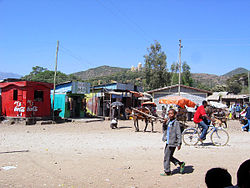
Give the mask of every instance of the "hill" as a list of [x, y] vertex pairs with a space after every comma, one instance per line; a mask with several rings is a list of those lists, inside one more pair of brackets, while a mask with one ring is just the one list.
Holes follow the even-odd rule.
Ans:
[[191, 75], [193, 80], [196, 81], [197, 81], [211, 88], [215, 86], [216, 85], [221, 85], [226, 83], [226, 80], [229, 78], [226, 76], [219, 76], [214, 74], [198, 73], [192, 73]]
[[[79, 72], [72, 74], [83, 80], [93, 80], [91, 81], [97, 80], [100, 82], [104, 81], [104, 80], [109, 82], [111, 80], [120, 82], [124, 82], [134, 80], [141, 80], [141, 75], [136, 75], [139, 73], [125, 72], [131, 69], [125, 68], [116, 67], [104, 66], [94, 68]], [[224, 85], [226, 84], [226, 80], [234, 75], [242, 73], [247, 72], [247, 69], [243, 68], [237, 68], [221, 76], [215, 75], [216, 74], [198, 73], [192, 73], [191, 75], [194, 82], [194, 86], [200, 85], [199, 84], [199, 83], [209, 88], [212, 88], [217, 85]], [[132, 77], [129, 80], [128, 77]]]
[[130, 70], [130, 69], [127, 68], [113, 67], [108, 66], [104, 65], [105, 66], [95, 67], [97, 68], [87, 69], [89, 70], [74, 73], [72, 74], [78, 77], [83, 80], [86, 80], [95, 78], [104, 76], [108, 76], [113, 74], [119, 72]]
[[247, 69], [240, 67], [238, 68], [237, 68], [223, 75], [223, 76], [230, 77], [237, 74], [247, 73], [249, 71]]
[[13, 73], [1, 72], [0, 73], [0, 80], [2, 80], [8, 78], [21, 78], [22, 76], [18, 74]]

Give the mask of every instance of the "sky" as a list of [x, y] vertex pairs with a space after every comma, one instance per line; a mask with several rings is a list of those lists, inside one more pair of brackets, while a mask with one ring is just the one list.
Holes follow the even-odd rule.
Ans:
[[179, 60], [179, 40], [182, 40], [181, 62], [186, 61], [193, 73], [206, 73], [222, 75], [238, 67], [250, 69], [250, 0], [244, 0], [127, 0], [4, 0], [0, 0], [0, 72], [10, 72], [25, 75], [32, 71], [32, 67], [39, 65], [54, 71], [57, 41], [59, 39], [58, 70], [68, 74], [104, 65], [127, 68], [137, 66], [138, 62], [144, 63], [144, 55], [148, 53], [147, 48], [156, 41], [160, 43], [167, 56], [167, 67], [170, 68], [171, 64]]

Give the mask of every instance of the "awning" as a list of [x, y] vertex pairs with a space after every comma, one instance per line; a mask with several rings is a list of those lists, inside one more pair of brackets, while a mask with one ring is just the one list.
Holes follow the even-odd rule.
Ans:
[[156, 103], [152, 102], [146, 102], [142, 103], [142, 106], [150, 105], [156, 107], [157, 106]]
[[144, 95], [142, 96], [152, 99], [153, 98], [151, 94], [145, 92], [141, 93]]
[[185, 106], [191, 107], [195, 107], [196, 104], [192, 101], [188, 99], [181, 96], [168, 96], [165, 98], [163, 98], [159, 100], [159, 104], [174, 104], [178, 105], [182, 108], [185, 108]]
[[246, 95], [242, 95], [244, 94], [240, 95], [228, 94], [230, 95], [223, 96], [222, 99], [245, 99], [249, 97]]
[[227, 108], [227, 105], [217, 102], [210, 101], [210, 103], [209, 101], [210, 105], [216, 108]]
[[143, 97], [143, 94], [139, 92], [134, 91], [130, 91], [130, 93], [132, 93], [135, 97], [139, 98], [137, 97]]
[[146, 101], [150, 101], [152, 99], [147, 97], [143, 96], [145, 97], [139, 97], [138, 100]]
[[107, 94], [116, 95], [122, 95], [122, 92], [110, 91], [106, 93], [109, 93]]

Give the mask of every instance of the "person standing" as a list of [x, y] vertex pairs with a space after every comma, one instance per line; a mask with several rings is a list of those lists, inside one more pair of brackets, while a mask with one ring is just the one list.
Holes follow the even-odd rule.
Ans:
[[235, 112], [236, 116], [235, 114], [237, 120], [238, 118], [239, 120], [240, 116], [241, 108], [239, 104], [237, 104], [237, 106], [235, 108]]
[[232, 119], [235, 120], [236, 118], [236, 104], [234, 104], [232, 108]]
[[206, 113], [205, 108], [206, 108], [208, 104], [207, 105], [207, 101], [203, 101], [201, 106], [198, 107], [194, 115], [194, 123], [199, 124], [197, 125], [202, 127], [202, 131], [201, 135], [199, 139], [200, 142], [201, 140], [201, 142], [206, 139], [206, 136], [208, 128], [209, 124], [208, 126], [208, 122], [207, 120], [213, 121], [212, 120]]
[[245, 118], [247, 119], [248, 123], [242, 127], [242, 131], [243, 130], [246, 128], [248, 128], [248, 132], [250, 132], [250, 103], [248, 103], [248, 107], [246, 109], [246, 114]]
[[168, 114], [169, 120], [166, 120], [163, 124], [163, 136], [162, 140], [167, 142], [166, 143], [166, 144], [164, 152], [164, 173], [160, 174], [162, 176], [171, 176], [170, 163], [171, 162], [175, 165], [180, 165], [180, 173], [183, 173], [184, 171], [185, 166], [185, 162], [181, 162], [177, 159], [173, 157], [174, 152], [176, 148], [176, 146], [179, 151], [181, 148], [182, 141], [181, 136], [181, 130], [179, 122], [176, 119], [176, 112], [174, 109], [170, 109], [168, 112]]

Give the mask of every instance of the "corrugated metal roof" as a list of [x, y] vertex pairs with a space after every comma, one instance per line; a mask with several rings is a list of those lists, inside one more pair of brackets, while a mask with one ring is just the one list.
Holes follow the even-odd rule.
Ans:
[[18, 87], [32, 87], [38, 85], [43, 85], [43, 86], [51, 89], [53, 88], [53, 84], [45, 82], [29, 81], [18, 81], [16, 82], [4, 82], [0, 83], [0, 88], [2, 88], [12, 85], [14, 85]]
[[212, 95], [207, 97], [207, 99], [208, 101], [213, 100], [218, 101], [220, 98], [221, 97], [225, 96], [229, 93], [227, 92], [214, 92]]
[[222, 99], [243, 99], [248, 98], [248, 95], [244, 95], [244, 94], [239, 95], [229, 94], [230, 95], [223, 96]]
[[[180, 86], [178, 85], [179, 84], [165, 87], [152, 90], [146, 92], [148, 93], [152, 93], [168, 89], [174, 88]], [[192, 87], [184, 85], [179, 85], [182, 87], [191, 89], [206, 93], [211, 94], [212, 94], [212, 92], [205, 90]]]

